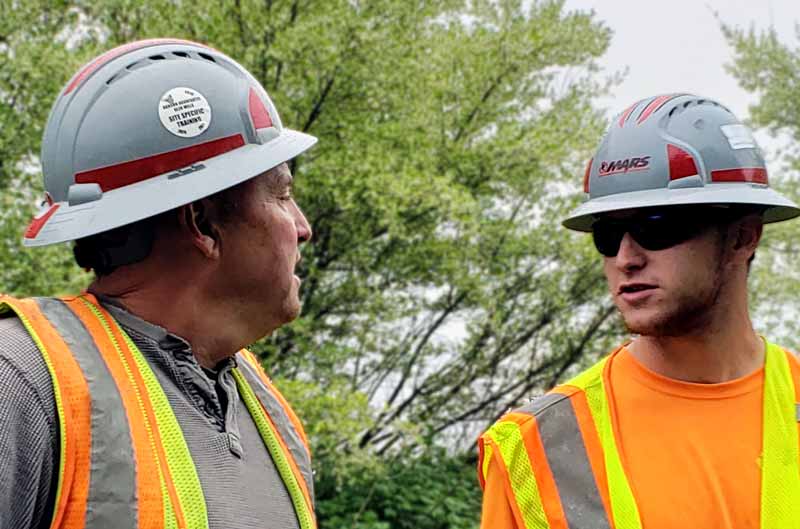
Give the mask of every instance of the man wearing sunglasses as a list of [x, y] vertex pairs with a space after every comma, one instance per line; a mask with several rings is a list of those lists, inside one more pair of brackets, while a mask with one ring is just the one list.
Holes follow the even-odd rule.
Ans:
[[798, 206], [769, 187], [763, 157], [748, 129], [718, 102], [689, 95], [667, 95], [638, 101], [615, 118], [587, 168], [583, 185], [589, 198], [563, 222], [567, 228], [590, 233], [602, 258], [611, 296], [633, 338], [591, 368], [526, 405], [505, 415], [481, 437], [479, 474], [484, 493], [482, 528], [567, 528], [618, 529], [706, 527], [730, 529], [800, 527], [800, 454], [798, 438], [800, 361], [754, 332], [748, 313], [747, 275], [765, 224], [800, 216]]

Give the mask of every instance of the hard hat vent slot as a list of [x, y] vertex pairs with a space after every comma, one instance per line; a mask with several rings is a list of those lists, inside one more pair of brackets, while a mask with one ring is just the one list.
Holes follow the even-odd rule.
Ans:
[[130, 64], [126, 66], [127, 70], [131, 71], [147, 66], [150, 62], [146, 60], [141, 60]]
[[120, 71], [122, 72], [118, 72], [106, 81], [106, 85], [110, 85], [124, 75], [124, 71]]
[[127, 65], [124, 69], [117, 72], [106, 81], [106, 85], [110, 85], [121, 78], [129, 71], [133, 71], [150, 65], [160, 61], [174, 59], [204, 59], [213, 62], [217, 61], [211, 56], [204, 53], [198, 53], [196, 58], [187, 52], [181, 51], [173, 51], [162, 54], [156, 54]]

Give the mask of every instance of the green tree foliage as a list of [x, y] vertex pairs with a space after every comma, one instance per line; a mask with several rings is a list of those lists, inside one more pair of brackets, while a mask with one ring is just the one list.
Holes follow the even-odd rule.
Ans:
[[314, 242], [305, 249], [301, 270], [304, 311], [300, 319], [254, 347], [307, 423], [317, 463], [319, 509], [322, 527], [475, 527], [479, 498], [474, 471], [474, 441], [478, 432], [506, 409], [553, 384], [581, 362], [608, 349], [618, 332], [597, 257], [586, 238], [567, 234], [559, 222], [575, 202], [582, 172], [604, 124], [603, 115], [592, 103], [607, 87], [596, 78], [595, 63], [608, 47], [610, 32], [590, 14], [566, 11], [562, 1], [482, 0], [80, 0], [60, 2], [52, 13], [39, 4], [0, 0], [33, 7], [14, 13], [2, 53], [0, 96], [10, 101], [21, 75], [33, 78], [22, 101], [0, 112], [16, 129], [31, 123], [25, 135], [0, 139], [0, 158], [15, 167], [2, 182], [22, 191], [6, 194], [2, 222], [4, 269], [0, 274], [0, 290], [26, 294], [67, 290], [86, 280], [69, 262], [67, 249], [27, 252], [18, 249], [18, 234], [32, 204], [38, 141], [50, 102], [78, 65], [103, 50], [134, 39], [170, 36], [205, 42], [236, 58], [266, 86], [287, 125], [319, 136], [319, 146], [293, 163], [297, 197], [315, 231]]
[[77, 24], [77, 13], [69, 9], [69, 2], [58, 0], [0, 0], [0, 188], [3, 192], [0, 202], [0, 292], [38, 295], [58, 293], [77, 288], [86, 278], [71, 265], [71, 254], [67, 247], [49, 248], [35, 254], [21, 250], [20, 241], [24, 226], [34, 212], [34, 206], [42, 197], [41, 183], [38, 174], [38, 147], [50, 107], [62, 85], [79, 62], [66, 49], [66, 36]]
[[[757, 102], [750, 107], [750, 120], [754, 126], [764, 128], [774, 137], [785, 144], [777, 154], [780, 171], [770, 173], [770, 183], [800, 203], [800, 107], [796, 104], [800, 93], [800, 29], [796, 33], [797, 39], [792, 43], [781, 42], [774, 30], [757, 31], [753, 28], [743, 29], [723, 25], [723, 30], [735, 54], [735, 60], [729, 69], [743, 88], [757, 96]], [[764, 240], [752, 272], [753, 298], [757, 305], [756, 318], [774, 339], [795, 350], [800, 350], [800, 324], [797, 294], [800, 290], [800, 269], [797, 265], [800, 254], [800, 225], [797, 220], [767, 227]]]
[[363, 459], [350, 464], [336, 481], [324, 481], [318, 493], [329, 500], [321, 503], [318, 514], [327, 526], [359, 529], [472, 529], [478, 525], [481, 498], [476, 483], [474, 458], [448, 455], [440, 450], [434, 450], [420, 457], [406, 458], [395, 456], [387, 460]]

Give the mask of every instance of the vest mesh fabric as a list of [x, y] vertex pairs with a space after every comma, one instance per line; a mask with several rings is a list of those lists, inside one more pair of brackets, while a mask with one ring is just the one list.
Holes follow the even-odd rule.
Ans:
[[20, 320], [13, 318], [0, 318], [0, 455], [0, 527], [18, 527], [49, 528], [56, 487], [51, 485], [55, 483], [58, 471], [59, 436], [55, 403], [48, 368]]
[[501, 457], [509, 475], [516, 502], [524, 519], [526, 529], [539, 529], [546, 519], [545, 513], [536, 479], [531, 470], [532, 466], [518, 424], [511, 422], [500, 421], [490, 429], [489, 436], [499, 449], [497, 455]]
[[795, 390], [788, 361], [785, 352], [777, 346], [769, 344], [766, 356], [763, 411], [764, 417], [763, 439], [761, 463], [762, 467], [762, 492], [761, 527], [800, 527], [800, 517], [797, 506], [797, 500], [800, 496], [800, 473], [798, 469], [798, 445], [797, 408], [795, 402]]
[[[163, 348], [163, 330], [124, 313], [122, 325], [151, 367], [173, 409], [193, 459], [206, 501], [210, 529], [254, 529], [258, 528], [295, 529], [298, 525], [292, 502], [249, 414], [239, 398], [229, 370], [220, 372], [218, 381], [211, 381], [196, 364], [189, 369], [168, 350]], [[0, 490], [12, 490], [11, 495], [0, 495], [0, 526], [37, 529], [49, 527], [55, 488], [50, 484], [57, 473], [59, 442], [53, 389], [49, 374], [40, 353], [17, 318], [0, 319], [0, 451]], [[217, 389], [226, 393], [228, 409], [224, 409], [216, 394]], [[11, 450], [9, 436], [16, 446], [24, 446], [25, 450]], [[117, 319], [121, 310], [107, 307]], [[215, 399], [216, 405], [208, 406], [207, 399]], [[206, 380], [186, 380], [202, 375]], [[180, 388], [193, 387], [188, 394]], [[190, 353], [185, 361], [194, 361]]]
[[[210, 529], [239, 528], [245, 529], [256, 528], [294, 529], [299, 527], [291, 499], [253, 421], [235, 389], [230, 370], [225, 368], [220, 371], [216, 383], [208, 380], [193, 358], [182, 355], [164, 355], [157, 340], [119, 321], [152, 367], [173, 409], [195, 464], [206, 501]], [[227, 395], [226, 417], [209, 418], [216, 409], [223, 410], [215, 390], [215, 386]], [[205, 376], [208, 384], [180, 380], [195, 376]], [[194, 387], [193, 394], [187, 394], [180, 391], [178, 384]], [[221, 432], [218, 426], [220, 421], [225, 425]], [[118, 318], [118, 312], [112, 310], [112, 314]], [[201, 391], [205, 386], [212, 391]], [[212, 404], [205, 403], [206, 399], [216, 403]]]

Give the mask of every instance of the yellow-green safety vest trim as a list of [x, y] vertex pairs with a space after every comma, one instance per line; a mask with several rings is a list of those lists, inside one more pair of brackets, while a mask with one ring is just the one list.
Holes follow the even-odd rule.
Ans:
[[253, 390], [239, 370], [235, 368], [232, 372], [237, 384], [239, 392], [255, 423], [264, 443], [272, 457], [288, 491], [294, 507], [298, 520], [301, 529], [314, 529], [315, 526], [312, 515], [309, 511], [303, 492], [281, 446], [276, 434], [273, 430]]
[[769, 528], [800, 527], [800, 510], [797, 505], [800, 500], [800, 448], [798, 436], [798, 423], [795, 389], [788, 360], [783, 350], [777, 346], [767, 343], [764, 382], [763, 413], [762, 477], [761, 490], [761, 528], [765, 529]]
[[[800, 496], [800, 436], [798, 432], [798, 408], [796, 400], [794, 383], [786, 354], [780, 347], [765, 340], [765, 365], [762, 427], [761, 488], [761, 528], [800, 527], [800, 511], [795, 507]], [[623, 467], [615, 439], [603, 373], [608, 360], [607, 356], [591, 368], [566, 383], [584, 390], [603, 450], [613, 519], [616, 529], [642, 529], [637, 505]]]
[[[59, 420], [59, 468], [56, 492], [53, 505], [59, 505], [59, 501], [63, 493], [64, 478], [66, 461], [67, 432], [66, 429], [66, 416], [56, 371], [54, 367], [49, 353], [31, 323], [20, 308], [16, 307], [15, 304], [6, 300], [0, 306], [0, 315], [12, 310], [21, 321], [41, 353], [48, 369], [53, 386], [57, 413]], [[53, 525], [58, 514], [58, 510], [54, 508], [49, 526]]]
[[[205, 499], [196, 469], [181, 429], [165, 394], [155, 375], [144, 357], [125, 331], [117, 326], [133, 356], [136, 366], [129, 366], [113, 333], [109, 322], [95, 305], [85, 298], [81, 297], [82, 301], [98, 319], [118, 353], [127, 375], [132, 380], [132, 368], [138, 369], [145, 384], [145, 390], [152, 403], [161, 440], [166, 456], [168, 466], [188, 529], [208, 529], [207, 509]], [[177, 529], [178, 525], [174, 507], [167, 489], [165, 478], [162, 474], [160, 464], [158, 466], [164, 503], [165, 527], [169, 529]], [[136, 396], [143, 414], [144, 410], [141, 396], [138, 392]], [[156, 447], [152, 446], [155, 457], [159, 457]], [[149, 422], [145, 421], [146, 428], [151, 429]], [[151, 444], [155, 440], [150, 431]]]
[[606, 470], [610, 505], [615, 529], [641, 529], [641, 523], [637, 505], [624, 469], [617, 446], [603, 374], [609, 357], [607, 357], [566, 384], [583, 389], [602, 446]]
[[483, 442], [483, 455], [481, 471], [484, 482], [488, 479], [488, 474], [493, 454], [493, 444], [488, 442]]
[[530, 457], [526, 449], [520, 429], [518, 424], [512, 421], [505, 421], [501, 420], [490, 428], [486, 434], [497, 448], [509, 475], [510, 484], [515, 497], [515, 501], [523, 518], [526, 529], [549, 529], [537, 482], [531, 466]]

